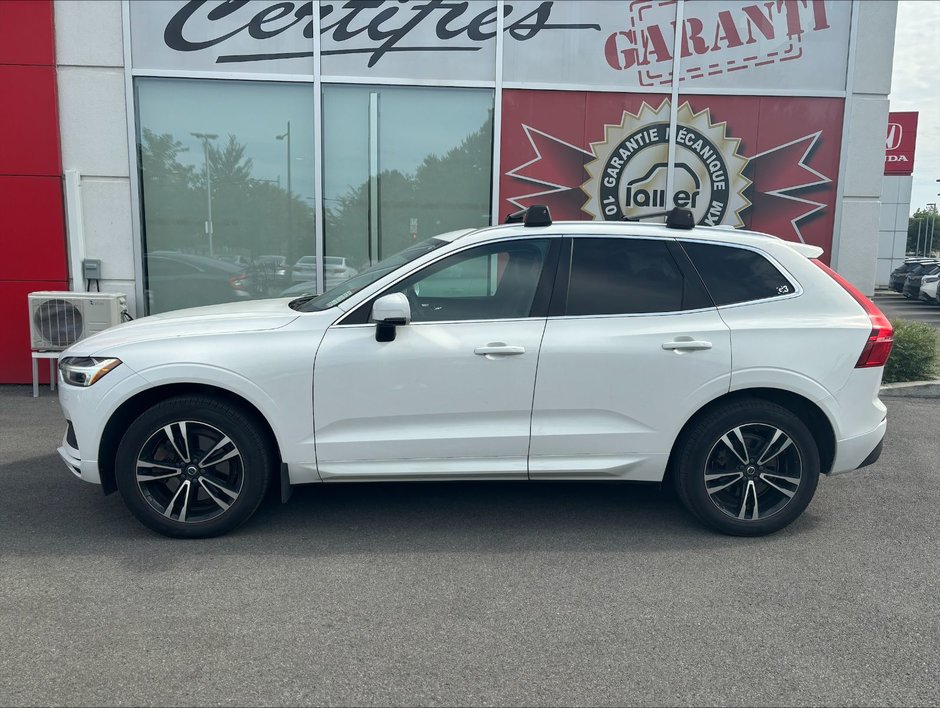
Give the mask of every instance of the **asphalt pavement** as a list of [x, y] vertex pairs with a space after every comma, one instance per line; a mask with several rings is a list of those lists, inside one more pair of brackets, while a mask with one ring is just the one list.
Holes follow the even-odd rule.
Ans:
[[922, 301], [905, 298], [902, 294], [889, 290], [877, 290], [872, 300], [891, 320], [900, 319], [928, 323], [935, 327], [940, 327], [940, 305], [932, 304]]
[[816, 497], [802, 518], [774, 537], [735, 539], [706, 531], [689, 518], [670, 494], [653, 487], [582, 483], [476, 483], [317, 485], [298, 489], [287, 506], [270, 502], [241, 530], [217, 540], [175, 541], [153, 534], [133, 519], [119, 500], [75, 479], [54, 453], [64, 430], [56, 399], [47, 389], [34, 401], [27, 386], [0, 387], [0, 704], [239, 705], [259, 704], [390, 705], [940, 705], [940, 459], [938, 400], [889, 398], [889, 432], [882, 459], [871, 468], [821, 481]]

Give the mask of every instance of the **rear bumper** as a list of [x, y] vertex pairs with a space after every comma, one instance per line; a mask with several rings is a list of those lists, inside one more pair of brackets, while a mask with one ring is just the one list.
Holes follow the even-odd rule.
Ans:
[[885, 417], [876, 428], [862, 435], [838, 441], [836, 446], [837, 452], [830, 475], [834, 475], [858, 469], [872, 464], [880, 457], [883, 439], [886, 431], [887, 420]]

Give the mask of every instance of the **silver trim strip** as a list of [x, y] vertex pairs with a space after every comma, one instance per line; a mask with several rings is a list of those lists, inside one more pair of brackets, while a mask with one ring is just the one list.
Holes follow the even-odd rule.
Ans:
[[126, 124], [128, 148], [130, 201], [131, 207], [132, 241], [136, 306], [133, 314], [136, 318], [149, 314], [149, 303], [146, 298], [144, 283], [144, 249], [141, 216], [141, 189], [137, 145], [136, 101], [132, 65], [131, 30], [130, 23], [130, 0], [122, 0], [123, 59], [124, 63]]

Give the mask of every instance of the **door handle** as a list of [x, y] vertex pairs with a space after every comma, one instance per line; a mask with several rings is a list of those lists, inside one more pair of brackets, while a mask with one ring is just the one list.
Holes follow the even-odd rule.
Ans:
[[680, 340], [676, 341], [671, 341], [662, 344], [662, 349], [667, 350], [691, 351], [700, 350], [707, 350], [712, 348], [712, 343], [708, 341], [698, 340]]
[[508, 345], [501, 343], [492, 343], [485, 346], [481, 346], [474, 349], [474, 354], [484, 356], [501, 356], [520, 355], [525, 353], [525, 347], [516, 345]]

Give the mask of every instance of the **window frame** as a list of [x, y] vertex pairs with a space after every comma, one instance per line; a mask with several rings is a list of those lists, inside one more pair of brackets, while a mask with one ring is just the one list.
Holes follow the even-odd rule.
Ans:
[[[564, 236], [552, 298], [549, 308], [549, 317], [556, 319], [583, 319], [663, 316], [671, 316], [702, 312], [716, 309], [716, 305], [707, 288], [685, 252], [679, 245], [676, 238], [653, 235], [629, 234], [572, 233]], [[711, 304], [700, 308], [636, 313], [605, 313], [570, 315], [566, 312], [571, 276], [572, 258], [574, 243], [577, 239], [596, 239], [647, 241], [663, 242], [683, 277], [698, 283]]]

